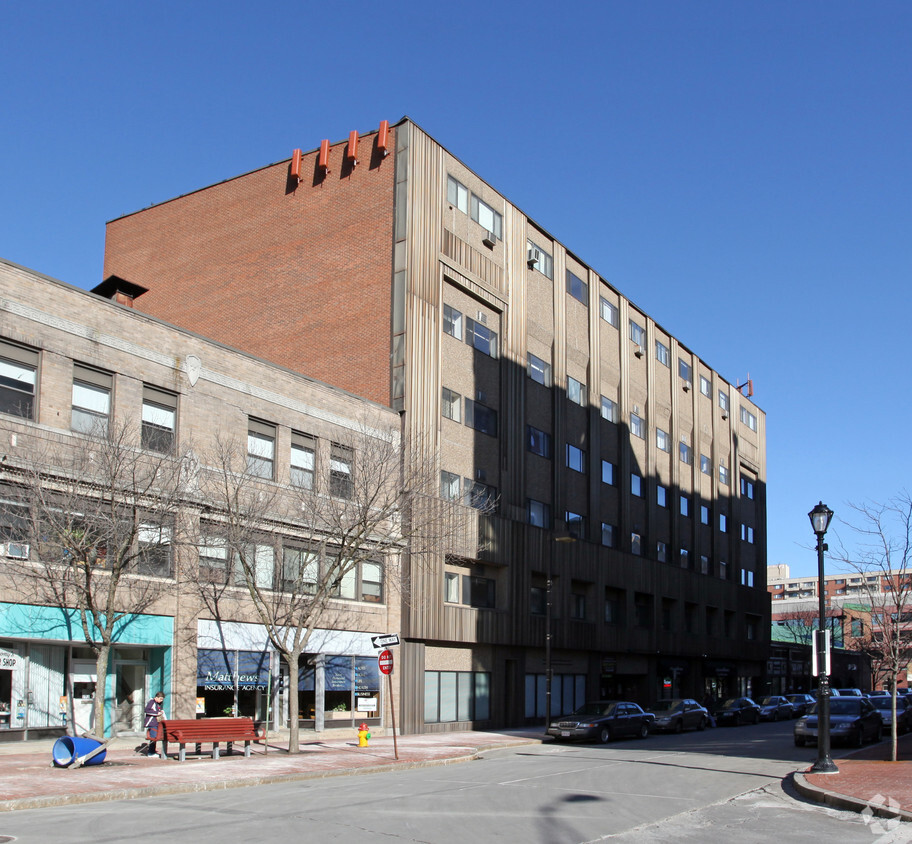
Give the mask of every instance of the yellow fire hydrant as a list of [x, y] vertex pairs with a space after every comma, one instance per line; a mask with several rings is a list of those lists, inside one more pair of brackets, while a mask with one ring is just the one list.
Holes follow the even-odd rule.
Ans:
[[358, 726], [358, 747], [368, 747], [368, 740], [372, 737], [365, 722]]

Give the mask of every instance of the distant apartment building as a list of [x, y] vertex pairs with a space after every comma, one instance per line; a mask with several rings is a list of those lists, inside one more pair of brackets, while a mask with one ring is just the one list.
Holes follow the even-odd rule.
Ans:
[[[403, 692], [402, 724], [405, 732], [541, 723], [551, 674], [551, 713], [573, 709], [587, 698], [621, 697], [645, 702], [667, 694], [748, 693], [764, 674], [769, 638], [769, 601], [766, 582], [766, 453], [764, 412], [707, 362], [407, 117], [397, 123], [332, 143], [108, 222], [102, 293], [163, 319], [384, 405], [401, 416], [404, 442], [430, 444], [443, 498], [481, 507], [479, 550], [440, 555], [435, 565], [410, 572], [411, 597], [403, 603], [398, 670]], [[734, 343], [742, 324], [728, 325]]]

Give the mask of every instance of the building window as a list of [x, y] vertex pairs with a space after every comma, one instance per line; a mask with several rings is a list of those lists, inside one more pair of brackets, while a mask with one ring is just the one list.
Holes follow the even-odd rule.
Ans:
[[630, 537], [630, 546], [631, 554], [638, 556], [642, 555], [642, 538], [640, 533], [636, 532], [631, 532]]
[[535, 615], [545, 615], [547, 610], [547, 592], [546, 588], [539, 586], [532, 586], [530, 589], [530, 614]]
[[496, 488], [480, 481], [464, 478], [463, 487], [464, 503], [472, 508], [489, 511], [494, 509], [497, 498], [497, 492]]
[[[584, 592], [578, 591], [572, 591], [571, 596], [570, 618], [577, 620], [585, 620], [586, 616], [586, 597]], [[576, 587], [578, 590], [580, 587]]]
[[485, 229], [493, 234], [498, 240], [502, 240], [502, 215], [478, 197], [472, 194], [471, 199], [471, 218]]
[[630, 417], [630, 431], [632, 435], [645, 439], [646, 429], [645, 420], [635, 413], [631, 412]]
[[740, 414], [741, 422], [747, 426], [751, 430], [756, 432], [758, 428], [757, 421], [757, 417], [745, 407], [741, 405]]
[[565, 522], [568, 533], [575, 538], [582, 539], [585, 533], [585, 516], [571, 511], [565, 511]]
[[468, 192], [467, 188], [454, 178], [448, 175], [447, 182], [447, 201], [463, 213], [468, 213]]
[[528, 355], [528, 375], [534, 381], [547, 387], [551, 387], [551, 364], [530, 353]]
[[[741, 585], [751, 587], [754, 585], [754, 572], [747, 569], [741, 569]], [[748, 635], [749, 640], [755, 637], [752, 635]]]
[[572, 272], [567, 269], [566, 276], [567, 293], [588, 307], [588, 284]]
[[634, 320], [630, 318], [629, 323], [629, 335], [631, 340], [639, 346], [645, 348], [646, 342], [646, 330]]
[[141, 436], [142, 446], [149, 450], [167, 454], [171, 453], [174, 446], [176, 419], [177, 395], [144, 385], [141, 418]]
[[601, 398], [601, 408], [600, 413], [602, 418], [612, 423], [616, 423], [618, 419], [618, 406], [616, 402], [603, 395]]
[[463, 316], [461, 312], [448, 305], [444, 304], [443, 313], [443, 327], [444, 333], [453, 337], [461, 341], [463, 338]]
[[171, 573], [171, 552], [172, 530], [169, 525], [150, 523], [141, 523], [137, 529], [138, 552], [137, 570], [139, 574], [165, 577], [169, 577]]
[[680, 566], [683, 570], [689, 568], [689, 549], [682, 547], [679, 550], [679, 556]]
[[700, 457], [700, 469], [703, 474], [711, 475], [711, 460], [708, 456], [701, 454]]
[[729, 410], [729, 397], [727, 393], [720, 389], [718, 392], [718, 399], [719, 407], [727, 414]]
[[690, 517], [690, 500], [688, 496], [682, 494], [679, 498], [679, 504], [680, 514], [685, 517]]
[[586, 452], [568, 443], [566, 445], [566, 465], [570, 469], [580, 473], [586, 473]]
[[77, 432], [99, 436], [107, 436], [111, 409], [111, 399], [113, 383], [113, 375], [76, 364], [73, 370], [72, 407], [71, 429]]
[[663, 507], [667, 507], [667, 490], [665, 486], [661, 485], [657, 485], [656, 490], [656, 502], [658, 506]]
[[454, 572], [444, 572], [444, 599], [446, 603], [460, 603], [460, 575]]
[[465, 401], [465, 424], [469, 427], [493, 437], [497, 437], [497, 415], [496, 411], [483, 405], [466, 398]]
[[39, 359], [39, 352], [0, 340], [0, 412], [28, 419], [33, 419], [37, 370]]
[[330, 494], [336, 498], [351, 499], [353, 492], [353, 450], [349, 447], [334, 443], [331, 447], [330, 462]]
[[657, 541], [656, 548], [656, 557], [657, 561], [662, 562], [667, 562], [667, 544], [662, 541]]
[[481, 323], [468, 317], [466, 319], [466, 342], [474, 348], [482, 353], [491, 357], [497, 357], [498, 351], [497, 343], [498, 339], [497, 333], [491, 330]]
[[724, 580], [728, 580], [728, 563], [723, 560], [719, 560], [719, 578]]
[[441, 471], [440, 494], [444, 500], [459, 502], [460, 498], [460, 475], [446, 471]]
[[700, 392], [705, 396], [711, 398], [712, 393], [710, 380], [705, 377], [701, 375], [699, 381], [700, 379]]
[[709, 507], [705, 505], [701, 505], [701, 515], [700, 513], [701, 524], [708, 525], [710, 524], [710, 512]]
[[553, 279], [553, 263], [552, 256], [529, 240], [527, 243], [527, 259], [537, 270], [550, 279]]
[[315, 470], [315, 438], [307, 434], [291, 431], [290, 461], [290, 480], [292, 485], [302, 489], [314, 490]]
[[643, 484], [642, 477], [635, 473], [632, 473], [630, 477], [631, 478], [631, 482], [630, 486], [631, 494], [638, 497], [642, 497], [643, 493]]
[[659, 450], [670, 453], [671, 449], [670, 441], [671, 442], [669, 434], [660, 428], [656, 428], [656, 445]]
[[693, 453], [691, 447], [685, 443], [679, 443], [679, 453], [680, 461], [689, 465], [693, 465]]
[[670, 360], [670, 349], [660, 341], [656, 339], [655, 343], [656, 353], [656, 358], [658, 362], [666, 366], [670, 366], [669, 360]]
[[442, 391], [442, 413], [444, 417], [457, 422], [461, 422], [461, 395], [443, 386]]
[[367, 561], [358, 562], [352, 561], [344, 561], [340, 563], [334, 561], [331, 565], [338, 566], [338, 571], [344, 572], [338, 580], [335, 588], [332, 593], [332, 597], [343, 600], [379, 603], [383, 601], [382, 588], [382, 568], [378, 563]]
[[585, 384], [576, 380], [572, 376], [567, 376], [567, 395], [569, 400], [574, 403], [581, 406], [585, 406], [588, 399], [587, 388]]
[[601, 543], [603, 546], [612, 548], [615, 547], [616, 539], [616, 530], [615, 526], [608, 523], [602, 522], [601, 525]]
[[600, 297], [600, 318], [616, 328], [618, 327], [619, 317], [618, 308], [604, 297]]
[[754, 499], [754, 483], [743, 476], [741, 476], [740, 481], [741, 491], [741, 495], [749, 499]]
[[601, 462], [601, 472], [602, 482], [609, 485], [614, 485], [616, 482], [616, 466], [612, 463], [603, 459]]
[[728, 485], [729, 483], [729, 471], [725, 466], [720, 464], [719, 469], [719, 480], [721, 484]]
[[426, 723], [443, 723], [481, 721], [490, 719], [491, 680], [489, 672], [424, 671], [424, 719]]
[[616, 589], [607, 587], [605, 591], [604, 614], [604, 619], [607, 624], [620, 624], [622, 621], [621, 614], [622, 610], [621, 593]]
[[709, 568], [709, 557], [706, 555], [700, 555], [700, 572], [705, 575], [710, 573]]
[[754, 531], [752, 527], [743, 523], [741, 525], [741, 540], [753, 545], [754, 539]]
[[532, 499], [528, 499], [528, 505], [527, 520], [530, 525], [547, 529], [551, 524], [550, 509], [549, 504]]
[[692, 366], [681, 358], [679, 358], [679, 375], [685, 382], [692, 383], [693, 379], [693, 373]]
[[[285, 546], [283, 550], [282, 571], [282, 588], [284, 592], [299, 595], [312, 595], [316, 593], [319, 580], [319, 555], [307, 547]], [[218, 551], [218, 545], [214, 550]]]
[[274, 425], [249, 418], [248, 422], [247, 453], [247, 470], [250, 475], [270, 480], [274, 479], [274, 469], [276, 430]]
[[728, 517], [723, 513], [719, 513], [719, 533], [728, 533]]
[[530, 425], [526, 425], [526, 440], [529, 450], [540, 457], [546, 457], [550, 459], [551, 455], [551, 435], [544, 431], [540, 431]]

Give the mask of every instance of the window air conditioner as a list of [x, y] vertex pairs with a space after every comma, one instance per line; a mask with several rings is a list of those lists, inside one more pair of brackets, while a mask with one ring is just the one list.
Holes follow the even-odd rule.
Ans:
[[685, 392], [689, 392], [692, 388], [692, 383], [689, 381], [684, 381], [682, 386]]
[[486, 231], [482, 239], [483, 244], [487, 247], [493, 249], [496, 243], [496, 238], [492, 232]]
[[18, 559], [29, 559], [30, 547], [28, 543], [10, 542], [4, 546], [0, 546], [4, 548], [7, 557]]
[[635, 349], [634, 353], [637, 358], [641, 358], [645, 355], [645, 350], [643, 346], [637, 345], [636, 349]]
[[538, 258], [536, 254], [529, 251], [527, 259], [527, 264], [530, 269], [534, 268], [538, 262]]

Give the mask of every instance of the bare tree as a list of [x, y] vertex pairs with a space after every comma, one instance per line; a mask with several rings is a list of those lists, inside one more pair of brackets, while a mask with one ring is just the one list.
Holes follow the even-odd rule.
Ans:
[[872, 666], [879, 681], [887, 683], [892, 693], [892, 760], [897, 761], [896, 686], [900, 673], [906, 671], [912, 656], [912, 498], [906, 491], [884, 503], [852, 505], [856, 519], [848, 525], [859, 540], [851, 551], [841, 545], [834, 557], [847, 569], [860, 575], [865, 601], [871, 607], [871, 628], [865, 648], [872, 658]]
[[200, 475], [200, 500], [206, 502], [199, 582], [205, 605], [218, 619], [238, 591], [227, 586], [242, 587], [247, 604], [289, 670], [289, 752], [299, 752], [299, 706], [297, 682], [300, 661], [316, 629], [339, 629], [350, 624], [363, 603], [399, 600], [406, 593], [404, 556], [413, 570], [451, 548], [465, 547], [477, 510], [440, 500], [436, 461], [425, 449], [402, 450], [398, 431], [363, 427], [332, 444], [327, 473], [314, 472], [312, 460], [293, 467], [289, 484], [263, 483], [263, 475], [271, 476], [271, 467], [260, 467], [256, 454], [235, 440], [219, 438]]
[[132, 618], [147, 611], [171, 585], [171, 546], [176, 542], [174, 517], [181, 497], [183, 459], [172, 454], [139, 447], [140, 434], [130, 423], [118, 422], [95, 428], [93, 434], [47, 434], [17, 430], [13, 436], [18, 445], [5, 459], [0, 470], [0, 519], [6, 539], [16, 541], [17, 557], [6, 571], [5, 586], [23, 603], [57, 608], [73, 623], [96, 658], [97, 687], [93, 706], [93, 731], [103, 735], [106, 679], [111, 651]]

